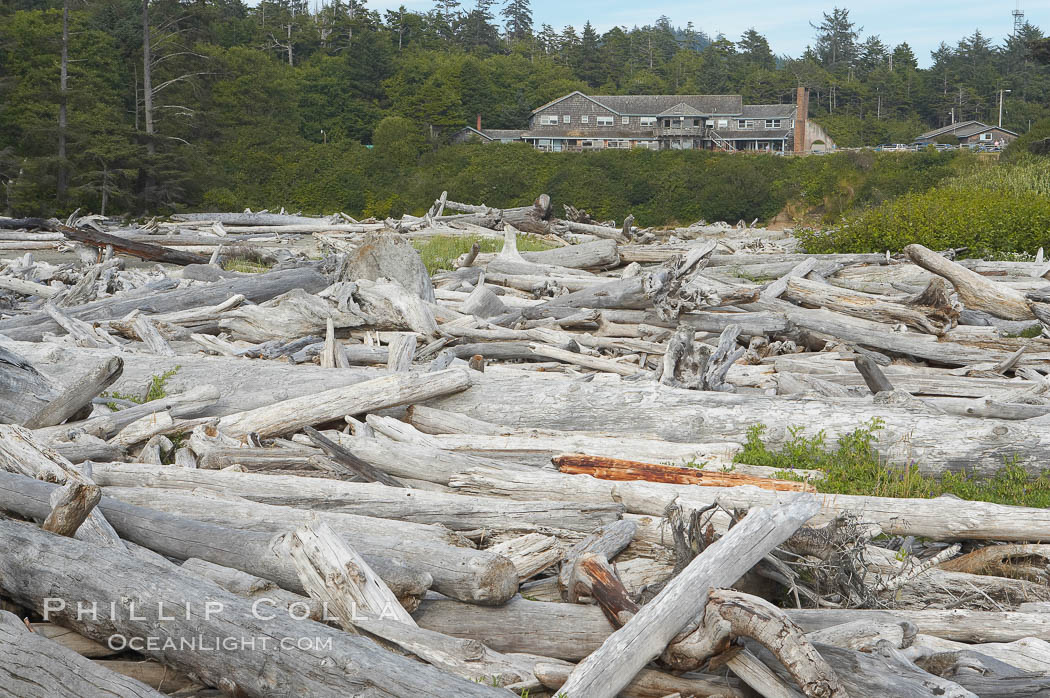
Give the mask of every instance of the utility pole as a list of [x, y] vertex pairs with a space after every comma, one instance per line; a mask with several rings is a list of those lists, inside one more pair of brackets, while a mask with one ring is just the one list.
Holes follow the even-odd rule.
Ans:
[[1010, 93], [1012, 90], [1006, 90], [1000, 89], [999, 100], [999, 110], [998, 125], [1001, 129], [1002, 125], [1003, 101], [1003, 97], [1004, 93]]

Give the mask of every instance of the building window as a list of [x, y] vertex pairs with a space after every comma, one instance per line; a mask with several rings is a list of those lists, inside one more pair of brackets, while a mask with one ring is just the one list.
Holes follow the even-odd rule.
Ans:
[[581, 115], [581, 123], [589, 123], [589, 115], [584, 114], [586, 115]]
[[540, 115], [540, 125], [558, 125], [558, 117], [555, 115]]
[[562, 118], [562, 122], [566, 124], [570, 123], [571, 119], [571, 115], [563, 115]]
[[781, 128], [782, 123], [782, 119], [766, 119], [765, 122], [765, 128], [770, 129], [777, 129]]
[[628, 116], [623, 116], [622, 119], [622, 125], [629, 125], [630, 123], [630, 117]]
[[737, 126], [738, 130], [750, 130], [754, 129], [755, 125], [755, 120], [737, 120]]
[[701, 124], [701, 120], [697, 118], [698, 119], [693, 119], [693, 126], [695, 127], [699, 127]]
[[644, 117], [640, 117], [639, 122], [641, 126], [646, 127], [646, 126], [651, 127], [655, 126], [657, 121], [656, 117]]
[[718, 128], [728, 128], [728, 120], [726, 119], [719, 119], [717, 123], [718, 123]]
[[613, 116], [596, 116], [596, 122], [598, 126], [612, 126], [614, 122]]
[[980, 136], [980, 140], [984, 141], [988, 141], [992, 140], [992, 133], [988, 132], [986, 133], [982, 133]]

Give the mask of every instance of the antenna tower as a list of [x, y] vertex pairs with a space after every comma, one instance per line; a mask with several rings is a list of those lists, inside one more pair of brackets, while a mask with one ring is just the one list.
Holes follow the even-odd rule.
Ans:
[[1020, 0], [1017, 0], [1015, 9], [1012, 13], [1013, 19], [1013, 35], [1017, 37], [1024, 25], [1024, 13], [1021, 8], [1021, 4]]

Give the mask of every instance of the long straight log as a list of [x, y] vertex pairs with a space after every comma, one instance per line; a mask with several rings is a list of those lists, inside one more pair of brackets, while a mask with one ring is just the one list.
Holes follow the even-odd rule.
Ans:
[[[768, 490], [750, 486], [720, 488], [633, 481], [616, 482], [585, 476], [546, 472], [479, 469], [460, 474], [450, 480], [450, 486], [457, 491], [526, 500], [537, 497], [595, 505], [605, 502], [621, 502], [629, 513], [661, 517], [669, 504], [676, 500], [684, 507], [699, 509], [717, 503], [732, 510], [773, 506], [789, 501], [794, 493]], [[897, 498], [837, 494], [821, 496], [822, 510], [816, 520], [826, 523], [845, 513], [852, 513], [863, 521], [877, 524], [888, 535], [915, 535], [942, 541], [967, 540], [1036, 541], [1050, 539], [1050, 510], [1031, 507], [1020, 507], [942, 497], [933, 499]]]
[[611, 502], [594, 506], [562, 501], [547, 501], [543, 498], [527, 502], [394, 488], [371, 483], [352, 483], [339, 480], [190, 469], [123, 463], [95, 463], [94, 470], [95, 481], [102, 486], [138, 487], [145, 486], [192, 490], [196, 488], [211, 489], [259, 502], [443, 525], [453, 530], [466, 531], [481, 529], [504, 530], [534, 530], [537, 526], [587, 532], [621, 518], [622, 506]]
[[263, 437], [298, 431], [304, 427], [335, 419], [443, 396], [466, 389], [471, 383], [470, 373], [461, 369], [448, 369], [442, 371], [424, 374], [399, 374], [382, 377], [347, 387], [334, 389], [223, 417], [218, 424], [219, 429], [231, 437], [242, 438], [253, 432]]
[[[397, 538], [422, 547], [432, 543], [441, 547], [473, 547], [463, 536], [440, 526], [336, 512], [311, 510], [259, 503], [239, 497], [226, 497], [198, 489], [193, 491], [145, 487], [106, 487], [106, 497], [142, 507], [186, 517], [194, 520], [237, 529], [260, 531], [281, 532], [297, 528], [314, 519], [322, 520], [341, 535], [355, 541], [361, 538]], [[366, 540], [363, 549], [374, 550], [379, 546], [369, 547]], [[410, 558], [413, 552], [405, 552]]]
[[[297, 620], [274, 609], [262, 614], [253, 602], [121, 552], [55, 536], [21, 523], [0, 520], [0, 588], [15, 602], [35, 610], [99, 642], [127, 642], [142, 648], [143, 653], [175, 668], [200, 677], [203, 681], [251, 696], [268, 696], [277, 691], [320, 698], [344, 698], [348, 695], [404, 696], [432, 694], [485, 697], [506, 696], [502, 691], [443, 673], [383, 650], [370, 641], [318, 623]], [[102, 608], [97, 618], [76, 612], [77, 606]], [[216, 651], [229, 644], [232, 634], [238, 651]]]
[[953, 416], [930, 415], [928, 410], [910, 406], [875, 405], [866, 399], [840, 398], [818, 400], [684, 390], [651, 383], [644, 384], [598, 379], [584, 384], [550, 374], [502, 374], [492, 371], [476, 375], [472, 388], [459, 394], [428, 402], [428, 406], [456, 412], [482, 420], [498, 414], [501, 423], [517, 429], [544, 429], [554, 422], [560, 429], [637, 435], [643, 434], [680, 442], [745, 442], [751, 424], [764, 424], [763, 440], [773, 449], [790, 439], [790, 428], [799, 426], [824, 430], [830, 441], [851, 433], [877, 418], [883, 425], [873, 446], [892, 464], [916, 463], [921, 471], [928, 473], [963, 470], [984, 477], [1001, 470], [1004, 458], [1016, 458], [1018, 463], [1038, 474], [1045, 465], [1045, 451], [1050, 448], [1050, 433], [1022, 421], [986, 420], [967, 422]]
[[612, 698], [649, 662], [659, 656], [683, 627], [703, 611], [711, 588], [730, 586], [771, 550], [788, 538], [819, 511], [819, 504], [811, 494], [797, 494], [788, 506], [753, 511], [740, 523], [702, 552], [651, 601], [573, 670], [561, 691], [569, 698]]
[[582, 474], [605, 480], [662, 482], [683, 485], [730, 487], [750, 485], [769, 490], [799, 492], [816, 490], [808, 483], [751, 476], [732, 472], [704, 471], [696, 468], [657, 464], [580, 454], [562, 454], [551, 460], [559, 471], [566, 474]]
[[[95, 510], [106, 514], [116, 531], [129, 541], [176, 559], [200, 558], [213, 563], [235, 568], [270, 580], [291, 591], [303, 593], [298, 577], [290, 562], [279, 554], [281, 535], [260, 531], [240, 530], [202, 522], [129, 504], [104, 496]], [[49, 498], [56, 485], [0, 472], [0, 507], [26, 517], [43, 520], [50, 510]], [[414, 605], [432, 583], [432, 577], [420, 568], [409, 566], [386, 553], [388, 540], [381, 541], [369, 553], [369, 558], [406, 605]]]
[[[518, 596], [500, 607], [483, 607], [450, 600], [433, 598], [424, 600], [413, 615], [420, 627], [434, 629], [458, 637], [473, 637], [499, 652], [520, 652], [574, 661], [581, 659], [596, 650], [615, 630], [599, 606], [528, 600]], [[907, 620], [917, 626], [919, 633], [958, 642], [973, 643], [989, 642], [1008, 643], [1031, 637], [1050, 642], [1050, 613], [1001, 612], [997, 611], [946, 610], [784, 609], [789, 618], [808, 633], [854, 622], [897, 624]]]

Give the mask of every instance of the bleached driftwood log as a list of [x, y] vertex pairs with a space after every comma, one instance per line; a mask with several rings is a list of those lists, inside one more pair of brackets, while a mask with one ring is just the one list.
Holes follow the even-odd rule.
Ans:
[[467, 371], [460, 369], [450, 369], [443, 371], [424, 374], [400, 374], [390, 375], [343, 388], [338, 388], [223, 417], [218, 422], [219, 429], [229, 436], [241, 438], [252, 432], [264, 437], [297, 431], [303, 427], [342, 417], [425, 400], [465, 389], [470, 385], [471, 378]]
[[[874, 445], [892, 464], [911, 462], [927, 473], [939, 473], [961, 463], [977, 475], [987, 475], [1000, 470], [1004, 454], [1014, 455], [1020, 465], [1041, 470], [1044, 450], [1050, 446], [1050, 438], [1045, 431], [1018, 421], [984, 420], [967, 424], [954, 416], [937, 416], [916, 407], [876, 405], [862, 399], [789, 399], [748, 394], [701, 393], [658, 385], [597, 379], [580, 384], [552, 374], [503, 374], [488, 372], [476, 375], [472, 388], [460, 394], [427, 403], [431, 406], [483, 419], [499, 413], [501, 423], [518, 428], [545, 428], [554, 422], [562, 429], [627, 434], [646, 434], [683, 442], [746, 441], [748, 425], [764, 424], [763, 440], [773, 449], [788, 438], [790, 427], [810, 425], [825, 430], [830, 440], [849, 433], [878, 417], [884, 424]], [[675, 421], [665, 418], [671, 410], [677, 415]]]
[[[749, 486], [727, 487], [701, 487], [652, 482], [599, 480], [589, 476], [534, 471], [477, 469], [456, 475], [449, 484], [456, 491], [525, 500], [542, 496], [548, 499], [592, 505], [614, 502], [622, 503], [628, 513], [661, 516], [672, 500], [687, 508], [700, 509], [717, 503], [729, 509], [748, 509], [771, 506], [789, 501], [794, 494]], [[1043, 538], [1050, 522], [1049, 510], [1030, 507], [1020, 507], [946, 497], [932, 499], [887, 498], [856, 495], [837, 495], [821, 499], [822, 509], [814, 521], [826, 523], [845, 513], [852, 513], [865, 522], [876, 524], [889, 535], [913, 535], [948, 541], [969, 539], [1023, 541]]]
[[[320, 291], [328, 285], [327, 279], [312, 267], [269, 272], [194, 286], [189, 288], [159, 292], [157, 288], [143, 287], [132, 292], [65, 309], [67, 315], [73, 318], [88, 321], [120, 318], [137, 309], [145, 313], [154, 314], [168, 313], [202, 305], [214, 305], [239, 294], [253, 302], [262, 302], [293, 289], [302, 289], [309, 293]], [[0, 333], [14, 340], [41, 341], [44, 332], [56, 332], [60, 326], [45, 312], [37, 312], [0, 321]], [[174, 287], [173, 280], [162, 283], [163, 288]]]
[[89, 695], [109, 695], [133, 698], [161, 698], [162, 694], [140, 682], [120, 675], [31, 630], [12, 613], [0, 609], [0, 653], [3, 657], [0, 667], [0, 695], [16, 698], [79, 698]]
[[336, 480], [191, 469], [120, 463], [96, 463], [94, 470], [95, 481], [102, 486], [138, 487], [144, 485], [188, 490], [203, 487], [265, 503], [294, 506], [446, 526], [452, 530], [467, 531], [479, 529], [512, 530], [534, 530], [539, 526], [586, 532], [620, 518], [623, 506], [609, 502], [597, 505], [540, 500], [524, 502], [492, 497], [466, 497], [461, 495], [393, 488], [371, 483], [353, 483]]
[[65, 388], [40, 411], [22, 423], [28, 430], [60, 424], [80, 411], [87, 405], [102, 391], [118, 379], [123, 371], [123, 360], [119, 357], [111, 357], [92, 369]]
[[38, 371], [28, 359], [15, 352], [0, 346], [0, 423], [23, 423], [47, 408], [48, 404], [58, 395], [58, 391], [45, 376]]
[[[168, 514], [104, 497], [93, 511], [106, 513], [113, 518], [122, 536], [133, 543], [177, 559], [196, 557], [271, 580], [292, 591], [302, 593], [297, 575], [287, 560], [276, 552], [282, 535], [259, 531], [241, 530], [200, 522], [177, 515]], [[6, 509], [40, 521], [50, 512], [49, 496], [56, 486], [0, 472], [0, 499]], [[433, 578], [420, 568], [410, 566], [386, 554], [387, 541], [380, 541], [380, 552], [372, 557], [373, 564], [402, 598], [405, 605], [413, 606], [433, 582]]]
[[1029, 320], [1035, 317], [1024, 294], [1016, 290], [990, 280], [979, 274], [951, 261], [921, 245], [911, 244], [903, 250], [914, 263], [949, 280], [955, 288], [960, 299], [967, 308], [986, 312], [997, 317], [1013, 320]]
[[812, 281], [805, 278], [789, 278], [783, 298], [807, 307], [825, 308], [848, 315], [878, 322], [893, 324], [901, 322], [922, 332], [937, 335], [950, 328], [953, 320], [957, 317], [957, 313], [927, 306], [909, 305], [888, 301], [873, 295], [855, 291], [850, 291], [826, 284]]
[[[60, 485], [77, 484], [82, 486], [83, 504], [87, 504], [95, 483], [67, 460], [51, 448], [36, 441], [30, 432], [20, 427], [0, 426], [0, 474], [9, 473]], [[74, 530], [78, 539], [121, 549], [125, 547], [116, 532], [99, 509], [91, 506], [86, 521], [82, 521]], [[47, 516], [51, 509], [50, 493], [44, 499], [47, 511], [41, 519]]]
[[183, 516], [199, 521], [245, 530], [281, 532], [297, 528], [314, 519], [323, 521], [340, 534], [352, 540], [371, 537], [398, 538], [421, 544], [432, 542], [441, 546], [472, 547], [461, 535], [440, 526], [336, 512], [320, 511], [265, 504], [234, 496], [227, 496], [204, 489], [184, 490], [144, 487], [107, 487], [104, 493], [107, 497], [131, 504]]
[[[262, 621], [251, 602], [214, 586], [205, 586], [162, 567], [107, 548], [95, 547], [85, 556], [85, 544], [38, 530], [30, 526], [0, 519], [0, 587], [13, 601], [43, 613], [45, 597], [65, 600], [65, 609], [48, 611], [50, 617], [95, 640], [106, 641], [115, 634], [140, 639], [146, 654], [196, 676], [208, 683], [254, 696], [269, 695], [276, 687], [321, 698], [358, 693], [362, 685], [381, 686], [392, 695], [423, 695], [433, 691], [464, 696], [498, 696], [502, 692], [422, 666], [387, 652], [367, 640], [311, 621], [299, 621], [277, 612]], [[183, 639], [220, 647], [232, 628], [247, 638], [279, 637], [310, 638], [309, 647], [301, 649], [294, 644], [267, 647], [268, 651], [221, 652], [201, 651]], [[113, 600], [112, 618], [100, 613], [98, 620], [76, 614], [77, 603], [110, 608]], [[179, 608], [191, 607], [190, 620], [171, 606], [175, 598]], [[148, 649], [146, 636], [163, 649]], [[158, 621], [160, 615], [175, 619]], [[174, 648], [164, 646], [170, 638]]]

